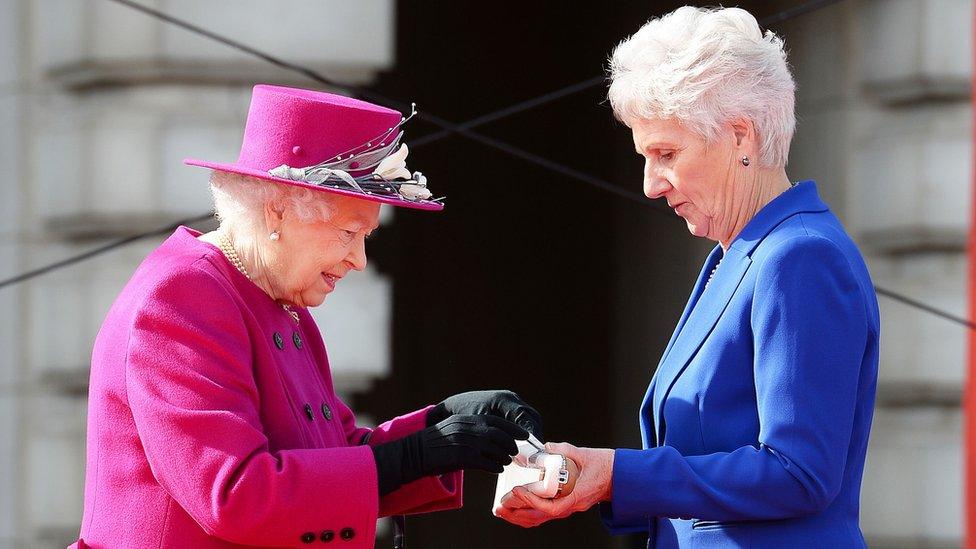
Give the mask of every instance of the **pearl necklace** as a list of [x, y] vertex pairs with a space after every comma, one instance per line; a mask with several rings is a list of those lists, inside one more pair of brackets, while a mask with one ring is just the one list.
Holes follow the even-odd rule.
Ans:
[[218, 236], [218, 240], [219, 248], [235, 268], [244, 276], [250, 280], [251, 278], [247, 272], [236, 250], [225, 233], [219, 231]]
[[713, 268], [706, 281], [705, 288], [707, 288], [707, 287], [724, 257], [719, 259], [719, 260]]
[[[218, 232], [218, 244], [219, 248], [225, 256], [238, 271], [249, 280], [252, 280], [237, 252], [226, 233]], [[299, 322], [299, 316], [297, 312], [292, 310], [290, 306], [286, 304], [281, 304], [282, 308], [288, 313], [297, 325]]]

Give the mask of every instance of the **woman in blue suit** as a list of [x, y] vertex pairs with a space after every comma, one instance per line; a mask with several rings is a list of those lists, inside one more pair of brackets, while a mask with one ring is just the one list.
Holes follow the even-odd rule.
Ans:
[[761, 32], [755, 19], [744, 10], [683, 8], [650, 22], [616, 48], [612, 57], [609, 99], [617, 117], [631, 128], [637, 153], [645, 158], [644, 191], [649, 198], [664, 198], [694, 235], [719, 242], [708, 258], [647, 391], [639, 416], [644, 449], [589, 449], [554, 443], [549, 449], [578, 461], [582, 471], [575, 491], [565, 498], [545, 501], [519, 487], [506, 497], [498, 515], [521, 526], [532, 526], [601, 504], [601, 515], [612, 533], [648, 531], [650, 547], [850, 548], [866, 546], [859, 527], [859, 494], [875, 395], [878, 364], [879, 316], [875, 292], [860, 252], [818, 193], [814, 182], [791, 183], [784, 169], [794, 129], [794, 85], [780, 38]]

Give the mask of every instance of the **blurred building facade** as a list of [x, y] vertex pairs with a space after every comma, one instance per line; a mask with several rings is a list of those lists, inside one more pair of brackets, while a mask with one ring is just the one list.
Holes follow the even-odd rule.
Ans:
[[[5, 177], [0, 226], [0, 269], [4, 277], [72, 255], [117, 238], [206, 213], [209, 207], [208, 172], [182, 166], [182, 159], [189, 156], [225, 161], [236, 160], [252, 85], [256, 82], [306, 83], [293, 74], [120, 5], [102, 0], [1, 0], [0, 5], [0, 159], [13, 170]], [[83, 494], [87, 382], [91, 345], [109, 305], [140, 261], [161, 239], [149, 239], [2, 292], [0, 322], [4, 329], [0, 378], [0, 547], [62, 547], [77, 535]], [[392, 1], [290, 0], [285, 10], [277, 3], [258, 0], [147, 0], [142, 3], [353, 84], [367, 84], [392, 64], [395, 7]], [[330, 350], [339, 392], [362, 390], [389, 371], [389, 280], [371, 269], [357, 278], [326, 309], [315, 310], [320, 326], [334, 334]], [[314, 49], [305, 44], [306, 34], [297, 28], [316, 33]], [[355, 335], [370, 332], [369, 342]]]
[[[967, 317], [967, 241], [972, 200], [972, 138], [971, 81], [973, 4], [970, 0], [870, 0], [842, 3], [784, 25], [798, 82], [798, 130], [789, 170], [794, 177], [814, 176], [867, 257], [875, 283], [963, 317]], [[862, 525], [872, 547], [958, 547], [963, 534], [963, 460], [961, 399], [966, 360], [966, 328], [879, 296], [882, 315], [881, 363], [877, 403], [862, 493]]]
[[[105, 0], [0, 0], [0, 163], [8, 168], [0, 208], [0, 279], [87, 249], [111, 239], [203, 213], [209, 205], [205, 172], [181, 166], [186, 155], [228, 161], [236, 157], [251, 84], [257, 80], [310, 85], [283, 71]], [[965, 317], [966, 313], [966, 244], [971, 198], [971, 0], [848, 0], [776, 27], [785, 35], [798, 82], [798, 130], [788, 171], [793, 178], [812, 178], [866, 253], [876, 283]], [[136, 265], [159, 241], [154, 239], [0, 292], [0, 547], [61, 547], [77, 534], [83, 494], [87, 368], [91, 344], [105, 311]], [[961, 388], [965, 369], [965, 329], [881, 297], [883, 332], [879, 396], [862, 494], [862, 526], [872, 547], [958, 547], [963, 533]], [[603, 213], [616, 236], [606, 256], [615, 293], [596, 317], [611, 327], [607, 340], [610, 381], [593, 389], [612, 425], [591, 426], [622, 446], [635, 444], [637, 406], [656, 361], [708, 246], [688, 238], [683, 228], [610, 201]], [[398, 35], [421, 25], [398, 20], [394, 1], [289, 0], [287, 7], [259, 0], [140, 0], [149, 5], [349, 83], [368, 84], [399, 63]], [[437, 365], [422, 360], [435, 351], [411, 346], [428, 327], [421, 316], [396, 321], [393, 310], [420, 311], [404, 291], [396, 299], [391, 274], [373, 269], [348, 281], [316, 315], [327, 338], [338, 385], [345, 395], [368, 394], [376, 383], [406, 382], [392, 364], [394, 350], [443, 382], [438, 388], [461, 388], [456, 364]], [[643, 2], [606, 26], [615, 28], [588, 47], [608, 52], [625, 28], [632, 32], [651, 12]], [[614, 179], [640, 187], [626, 133], [617, 128]], [[507, 364], [480, 374], [479, 386], [506, 384]], [[454, 211], [465, 211], [464, 188], [451, 189]], [[529, 357], [543, 336], [520, 342], [519, 352]], [[600, 70], [596, 62], [574, 70], [579, 80]], [[465, 543], [470, 548], [493, 546], [488, 534]], [[606, 540], [606, 547], [639, 546], [639, 540]], [[530, 539], [539, 532], [506, 532], [500, 535]], [[411, 70], [420, 70], [421, 60], [403, 55]], [[568, 525], [548, 530], [572, 540]], [[395, 408], [415, 403], [410, 397], [396, 396]], [[662, 289], [636, 292], [651, 280]], [[488, 504], [468, 503], [482, 516]], [[317, 36], [312, 49], [304, 38], [311, 31]], [[470, 217], [456, 221], [462, 227], [478, 223]], [[450, 318], [449, 308], [426, 313]], [[756, 2], [768, 11], [783, 3]], [[430, 547], [454, 547], [456, 538]], [[475, 241], [477, 232], [453, 237]]]

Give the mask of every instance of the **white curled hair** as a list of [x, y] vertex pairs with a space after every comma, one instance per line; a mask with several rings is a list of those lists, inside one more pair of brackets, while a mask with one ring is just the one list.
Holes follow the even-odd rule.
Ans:
[[610, 82], [608, 97], [616, 117], [629, 127], [637, 119], [676, 119], [708, 142], [713, 140], [724, 123], [740, 119], [752, 120], [760, 143], [759, 160], [763, 167], [782, 167], [786, 165], [791, 141], [795, 130], [795, 84], [787, 62], [783, 40], [770, 31], [763, 34], [754, 16], [740, 8], [700, 8], [684, 6], [666, 15], [651, 20], [614, 49], [609, 62]]
[[271, 182], [252, 177], [221, 171], [213, 171], [210, 180], [210, 185], [216, 216], [220, 223], [221, 228], [233, 232], [235, 240], [243, 249], [254, 249], [254, 239], [269, 232], [265, 220], [265, 205], [271, 203], [292, 215], [302, 222], [327, 221], [335, 214], [335, 200], [329, 194], [295, 186]]

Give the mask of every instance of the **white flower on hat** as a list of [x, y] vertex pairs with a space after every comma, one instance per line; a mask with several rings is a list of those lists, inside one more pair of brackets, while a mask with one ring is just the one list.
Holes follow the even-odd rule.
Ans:
[[402, 144], [400, 148], [394, 153], [388, 156], [381, 161], [373, 173], [383, 179], [388, 181], [396, 179], [410, 179], [411, 175], [410, 171], [406, 167], [406, 158], [409, 152], [408, 148], [406, 144]]
[[412, 179], [403, 183], [399, 187], [399, 191], [402, 196], [409, 200], [428, 200], [432, 195], [431, 191], [426, 187], [427, 183], [427, 178], [419, 171], [412, 174]]
[[425, 187], [410, 183], [406, 183], [399, 186], [399, 193], [405, 198], [409, 200], [425, 200], [430, 198], [433, 194]]

